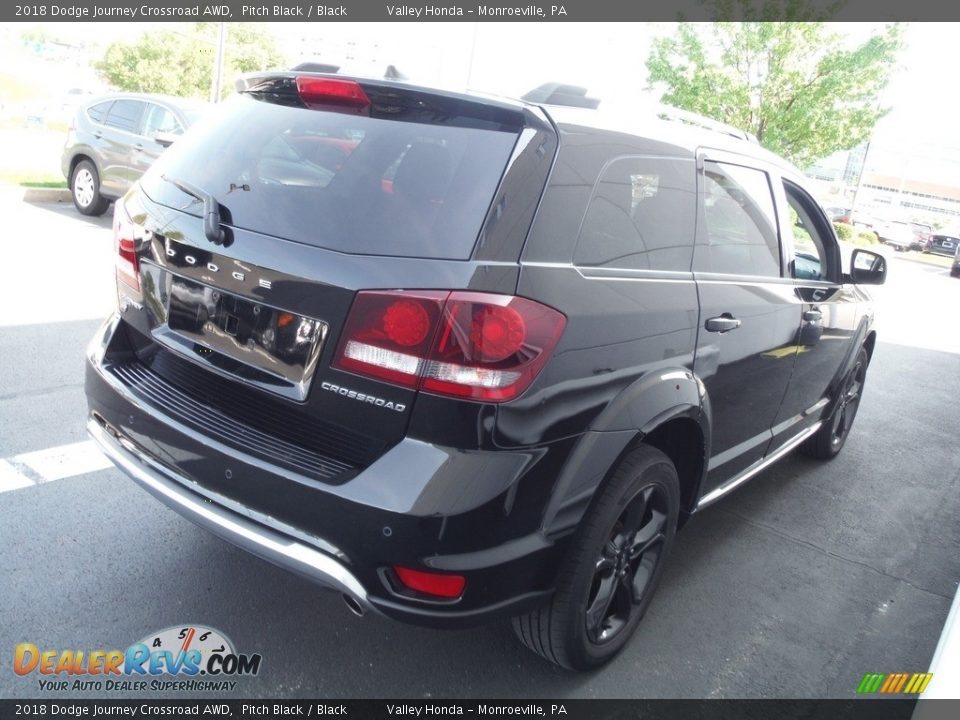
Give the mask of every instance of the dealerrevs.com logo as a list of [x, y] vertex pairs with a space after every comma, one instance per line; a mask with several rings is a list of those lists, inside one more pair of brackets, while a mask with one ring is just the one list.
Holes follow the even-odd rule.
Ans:
[[[70, 691], [232, 691], [238, 682], [233, 678], [258, 675], [262, 658], [260, 654], [241, 654], [236, 652], [230, 640], [218, 630], [198, 625], [172, 626], [150, 635], [122, 650], [73, 650], [42, 649], [33, 643], [20, 643], [14, 649], [14, 672], [21, 676], [38, 675], [39, 690], [55, 692]], [[178, 679], [167, 679], [160, 676], [172, 676]]]

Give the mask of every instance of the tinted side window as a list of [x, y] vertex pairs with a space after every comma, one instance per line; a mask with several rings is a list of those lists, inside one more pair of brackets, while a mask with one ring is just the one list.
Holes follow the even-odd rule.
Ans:
[[606, 167], [595, 189], [584, 219], [574, 256], [576, 265], [689, 272], [692, 259], [696, 212], [696, 171], [693, 159], [631, 157], [617, 159]]
[[183, 129], [175, 115], [167, 109], [159, 105], [148, 103], [147, 110], [142, 134], [148, 137], [152, 137], [158, 133], [163, 133], [182, 134]]
[[704, 214], [706, 234], [703, 245], [698, 247], [694, 264], [696, 271], [778, 277], [781, 273], [779, 243], [773, 197], [767, 172], [730, 164], [707, 161], [704, 170]]
[[136, 132], [143, 107], [143, 103], [131, 100], [119, 100], [113, 103], [105, 122], [107, 126], [130, 132]]
[[92, 106], [87, 109], [87, 114], [90, 119], [96, 122], [103, 122], [104, 117], [113, 101], [105, 101]]

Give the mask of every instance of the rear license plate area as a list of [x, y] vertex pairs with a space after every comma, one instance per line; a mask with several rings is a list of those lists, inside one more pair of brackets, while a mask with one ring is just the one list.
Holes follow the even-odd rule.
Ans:
[[152, 266], [148, 272], [156, 276], [157, 287], [162, 289], [157, 297], [160, 313], [152, 333], [155, 340], [172, 350], [217, 372], [301, 402], [305, 401], [313, 374], [328, 331], [326, 322], [246, 298]]

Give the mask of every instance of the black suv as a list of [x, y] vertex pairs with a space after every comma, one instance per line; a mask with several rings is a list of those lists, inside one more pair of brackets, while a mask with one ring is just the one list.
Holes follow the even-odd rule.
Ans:
[[541, 94], [542, 103], [459, 95], [391, 82], [287, 72], [245, 77], [237, 94], [162, 156], [115, 209], [118, 308], [88, 348], [89, 433], [116, 465], [169, 507], [248, 551], [341, 593], [349, 609], [437, 627], [459, 627], [511, 616], [519, 639], [544, 658], [572, 669], [591, 668], [611, 658], [631, 636], [652, 598], [679, 525], [796, 447], [825, 460], [841, 450], [855, 418], [875, 340], [872, 305], [861, 285], [884, 281], [884, 258], [856, 249], [846, 271], [830, 222], [796, 170], [748, 139], [675, 118], [610, 115], [599, 109], [550, 105], [578, 95], [569, 88]]

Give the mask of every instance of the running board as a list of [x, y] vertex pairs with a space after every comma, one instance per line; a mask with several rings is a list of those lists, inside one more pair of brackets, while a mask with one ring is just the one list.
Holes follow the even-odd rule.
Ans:
[[760, 472], [796, 448], [820, 429], [822, 422], [817, 422], [788, 441], [772, 454], [765, 457], [730, 480], [700, 498], [694, 510], [696, 512], [712, 504], [753, 477]]

